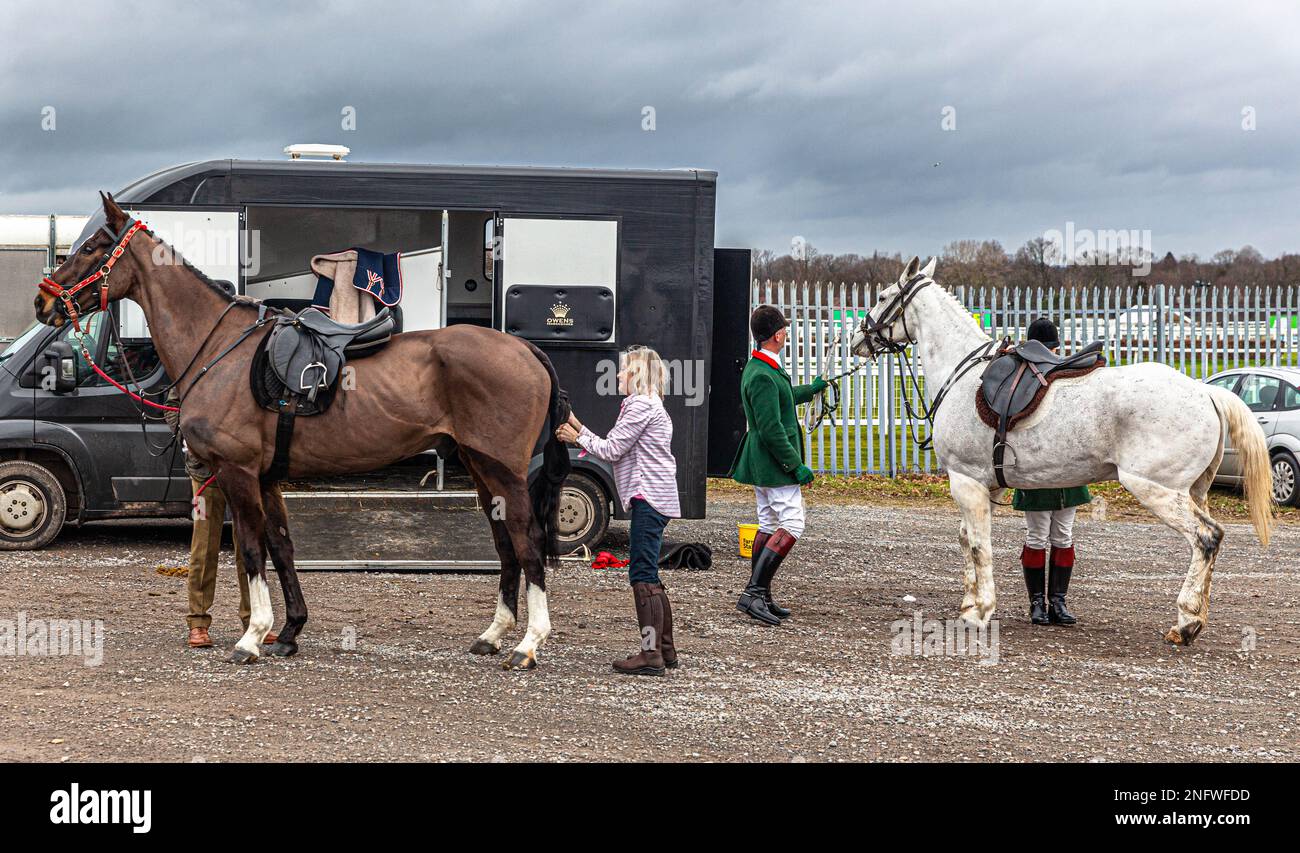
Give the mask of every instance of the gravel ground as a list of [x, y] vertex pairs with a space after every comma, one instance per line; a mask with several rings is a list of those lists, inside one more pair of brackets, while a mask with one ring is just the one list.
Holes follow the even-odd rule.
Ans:
[[[555, 630], [532, 673], [502, 671], [496, 659], [471, 656], [467, 647], [491, 618], [495, 576], [303, 574], [311, 615], [298, 656], [238, 668], [225, 660], [239, 634], [231, 554], [224, 555], [210, 651], [188, 651], [184, 644], [185, 579], [155, 573], [187, 559], [188, 527], [174, 523], [96, 525], [69, 531], [45, 552], [0, 554], [0, 617], [103, 619], [106, 633], [102, 666], [69, 657], [0, 657], [0, 759], [25, 761], [582, 760], [914, 761], [919, 760], [1219, 761], [1300, 759], [1300, 658], [1295, 641], [1300, 623], [1300, 526], [1281, 526], [1269, 551], [1261, 550], [1246, 525], [1231, 524], [1215, 579], [1210, 625], [1189, 650], [1163, 644], [1188, 557], [1181, 538], [1160, 525], [1081, 519], [1076, 529], [1080, 558], [1070, 601], [1081, 623], [1073, 628], [1031, 626], [1018, 567], [1020, 516], [1001, 511], [994, 524], [999, 593], [997, 656], [893, 654], [894, 620], [954, 618], [961, 595], [955, 510], [906, 506], [812, 506], [807, 533], [779, 576], [779, 599], [797, 614], [782, 628], [759, 627], [732, 609], [748, 571], [735, 554], [735, 524], [753, 514], [749, 501], [727, 496], [712, 501], [709, 520], [672, 522], [670, 541], [707, 541], [719, 558], [710, 572], [666, 574], [684, 666], [663, 679], [616, 677], [608, 662], [633, 650], [637, 636], [624, 574], [569, 566], [551, 576], [551, 613]], [[618, 526], [612, 544], [624, 550], [627, 528]], [[273, 581], [277, 618], [284, 611]]]

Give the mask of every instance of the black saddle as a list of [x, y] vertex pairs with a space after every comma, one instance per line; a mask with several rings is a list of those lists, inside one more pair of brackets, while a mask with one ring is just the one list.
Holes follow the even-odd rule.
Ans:
[[1020, 421], [1032, 414], [1041, 402], [1050, 384], [1057, 379], [1083, 375], [1106, 364], [1103, 340], [1091, 343], [1078, 352], [1064, 356], [1054, 354], [1038, 341], [1026, 341], [1012, 347], [1008, 338], [982, 375], [980, 387], [977, 392], [976, 407], [983, 421], [996, 431], [993, 451], [994, 469], [999, 485], [1007, 488], [1003, 470], [1007, 433]]
[[262, 477], [268, 481], [279, 481], [287, 474], [289, 449], [295, 417], [321, 414], [329, 408], [337, 392], [347, 361], [377, 353], [400, 329], [399, 319], [385, 306], [370, 320], [357, 324], [338, 324], [317, 308], [307, 308], [295, 314], [286, 312], [275, 318], [272, 328], [257, 349], [252, 364], [250, 379], [254, 396], [262, 407], [278, 414], [275, 455], [270, 468]]

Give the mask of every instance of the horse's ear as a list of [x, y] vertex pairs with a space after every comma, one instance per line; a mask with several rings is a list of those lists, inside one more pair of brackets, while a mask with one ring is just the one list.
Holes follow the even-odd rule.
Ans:
[[919, 256], [914, 256], [905, 268], [899, 279], [900, 283], [905, 282], [914, 276], [918, 270], [920, 265]]
[[937, 258], [932, 256], [931, 258], [924, 268], [922, 268], [920, 272], [926, 276], [932, 278], [936, 268]]
[[111, 229], [115, 231], [120, 231], [125, 226], [128, 216], [115, 201], [110, 194], [101, 191], [100, 193], [107, 222]]

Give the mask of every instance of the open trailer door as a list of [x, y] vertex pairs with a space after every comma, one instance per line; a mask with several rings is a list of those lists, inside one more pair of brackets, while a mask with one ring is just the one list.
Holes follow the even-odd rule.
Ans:
[[714, 292], [712, 344], [708, 402], [708, 477], [726, 477], [737, 448], [747, 427], [740, 396], [740, 377], [748, 357], [751, 272], [751, 254], [749, 249], [714, 249]]

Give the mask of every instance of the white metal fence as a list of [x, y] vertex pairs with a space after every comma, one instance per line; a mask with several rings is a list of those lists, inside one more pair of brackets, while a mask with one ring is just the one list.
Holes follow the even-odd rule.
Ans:
[[[1300, 366], [1300, 297], [1297, 286], [1228, 288], [1145, 285], [1070, 290], [956, 287], [950, 289], [993, 338], [1021, 339], [1030, 321], [1044, 315], [1058, 324], [1065, 352], [1096, 339], [1105, 339], [1111, 365], [1158, 360], [1198, 380], [1236, 366]], [[805, 457], [815, 472], [834, 474], [934, 473], [938, 467], [932, 453], [917, 446], [928, 435], [925, 422], [910, 423], [903, 396], [912, 394], [890, 358], [874, 363], [864, 360], [862, 369], [841, 381], [840, 409], [805, 437]], [[808, 383], [817, 375], [834, 375], [856, 363], [848, 347], [854, 329], [885, 285], [753, 281], [750, 306], [765, 303], [779, 307], [793, 323], [785, 361], [796, 383]], [[914, 371], [925, 381], [918, 357], [908, 350]]]

